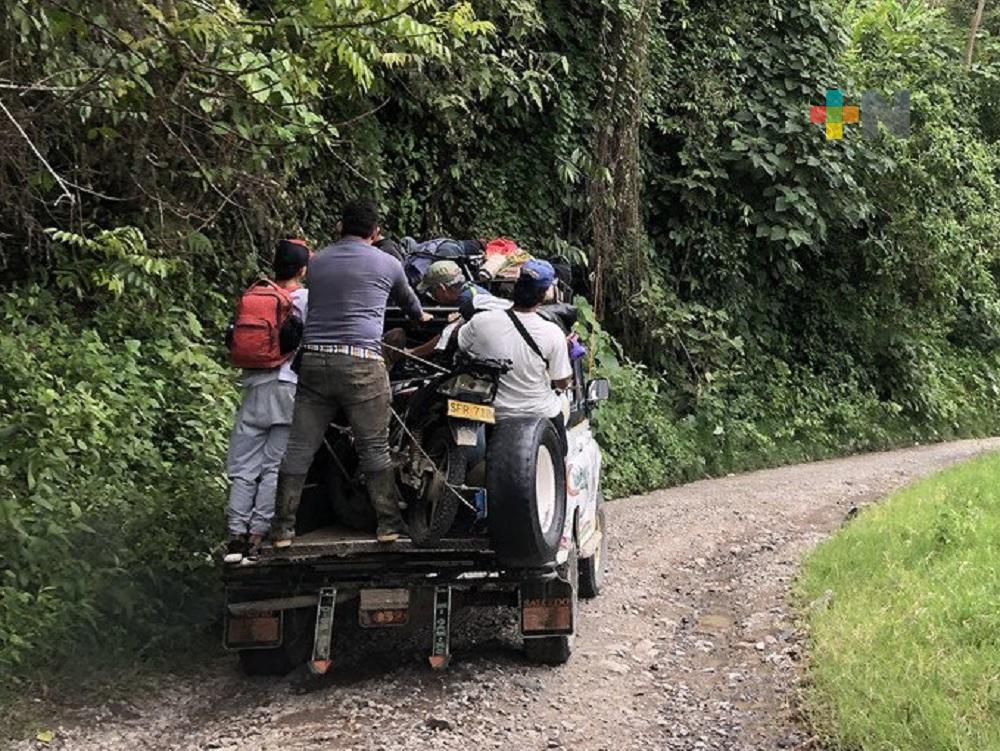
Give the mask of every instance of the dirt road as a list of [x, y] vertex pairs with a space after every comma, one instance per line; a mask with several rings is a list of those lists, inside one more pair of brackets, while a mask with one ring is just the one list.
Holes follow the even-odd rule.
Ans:
[[396, 632], [337, 632], [338, 663], [332, 675], [318, 681], [294, 674], [284, 679], [247, 679], [238, 674], [235, 658], [221, 658], [195, 677], [164, 678], [161, 688], [131, 703], [86, 710], [72, 726], [60, 727], [49, 749], [385, 749], [575, 749], [582, 751], [641, 749], [719, 749], [746, 751], [811, 747], [804, 730], [793, 721], [801, 644], [785, 600], [802, 554], [840, 526], [848, 512], [915, 478], [1000, 445], [1000, 439], [955, 443], [778, 469], [707, 481], [610, 504], [611, 572], [603, 596], [582, 606], [581, 631], [573, 658], [564, 668], [539, 668], [524, 663], [518, 652], [513, 613], [489, 610], [463, 614], [456, 618], [453, 667], [440, 675], [425, 666], [428, 624], [408, 638]]

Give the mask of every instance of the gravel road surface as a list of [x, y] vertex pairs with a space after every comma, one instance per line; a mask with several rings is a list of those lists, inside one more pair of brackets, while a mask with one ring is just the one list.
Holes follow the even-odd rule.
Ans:
[[[407, 635], [397, 631], [359, 632], [346, 624], [335, 633], [336, 663], [331, 675], [316, 680], [299, 673], [281, 679], [243, 678], [233, 657], [221, 657], [194, 675], [164, 676], [157, 689], [129, 702], [67, 712], [48, 748], [123, 751], [138, 749], [476, 749], [623, 751], [630, 749], [723, 749], [730, 751], [813, 748], [807, 732], [795, 719], [796, 691], [801, 672], [801, 639], [786, 599], [802, 555], [838, 528], [849, 513], [907, 482], [1000, 445], [1000, 440], [979, 440], [923, 447], [708, 480], [609, 504], [610, 572], [603, 595], [582, 605], [577, 649], [567, 665], [556, 668], [529, 666], [519, 654], [514, 611], [480, 610], [458, 613], [453, 624], [453, 662], [448, 672], [434, 673], [426, 665], [429, 623]], [[44, 747], [29, 740], [20, 749]]]

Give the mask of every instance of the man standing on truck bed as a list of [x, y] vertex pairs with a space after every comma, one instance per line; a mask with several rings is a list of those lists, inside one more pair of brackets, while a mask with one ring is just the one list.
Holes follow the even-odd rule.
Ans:
[[396, 496], [395, 479], [388, 446], [391, 394], [381, 344], [386, 304], [390, 296], [412, 320], [429, 321], [408, 282], [400, 261], [372, 246], [379, 236], [378, 211], [370, 201], [355, 201], [344, 206], [340, 240], [317, 253], [310, 263], [310, 294], [299, 369], [299, 383], [288, 447], [279, 473], [277, 509], [271, 531], [275, 548], [288, 547], [294, 538], [296, 514], [310, 464], [336, 414], [342, 409], [351, 427], [360, 468], [365, 475], [369, 496], [378, 518], [377, 538], [381, 542], [394, 542], [404, 530]]
[[566, 428], [563, 412], [563, 401], [557, 393], [571, 385], [572, 373], [566, 336], [560, 327], [537, 314], [537, 310], [556, 281], [555, 271], [548, 261], [532, 259], [523, 265], [513, 291], [514, 307], [509, 310], [492, 310], [477, 314], [458, 331], [459, 348], [476, 358], [509, 360], [513, 364], [510, 371], [502, 375], [494, 404], [498, 419], [533, 416], [550, 418], [562, 436], [564, 449], [566, 445]]
[[[280, 324], [278, 360], [269, 368], [257, 363], [243, 369], [241, 403], [231, 435], [225, 470], [231, 482], [227, 514], [227, 524], [230, 534], [224, 559], [225, 563], [254, 562], [258, 559], [262, 541], [270, 529], [274, 512], [278, 472], [287, 444], [293, 412], [297, 379], [290, 362], [296, 342], [289, 342], [287, 350], [281, 344], [300, 335], [307, 310], [308, 290], [302, 286], [311, 253], [304, 241], [285, 239], [278, 243], [273, 262], [273, 281], [257, 282], [250, 289], [251, 294], [262, 294], [262, 304], [274, 310], [274, 301], [284, 299], [288, 318], [284, 321], [275, 321]], [[241, 322], [239, 312], [230, 339], [231, 353], [238, 358], [240, 334], [235, 333]], [[249, 322], [250, 340], [259, 344], [252, 334], [259, 329], [259, 320], [251, 314], [242, 320]]]

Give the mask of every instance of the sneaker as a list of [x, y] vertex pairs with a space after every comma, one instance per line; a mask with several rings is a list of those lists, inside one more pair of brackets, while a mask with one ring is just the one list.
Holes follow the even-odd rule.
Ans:
[[247, 543], [246, 549], [243, 555], [242, 564], [253, 564], [259, 561], [262, 542], [262, 536], [258, 535], [251, 535]]
[[247, 550], [247, 543], [245, 535], [231, 535], [226, 548], [226, 552], [223, 558], [223, 562], [229, 564], [241, 563]]

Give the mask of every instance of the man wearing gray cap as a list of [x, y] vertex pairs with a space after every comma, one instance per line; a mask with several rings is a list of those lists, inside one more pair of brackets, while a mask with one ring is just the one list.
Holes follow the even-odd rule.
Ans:
[[457, 306], [460, 318], [450, 323], [441, 334], [410, 350], [409, 354], [425, 358], [435, 351], [446, 349], [458, 329], [478, 312], [486, 310], [505, 309], [511, 307], [511, 302], [494, 296], [483, 288], [466, 279], [462, 269], [452, 260], [439, 260], [431, 265], [417, 286], [418, 291], [431, 296], [438, 304], [448, 306]]
[[467, 321], [480, 309], [489, 309], [489, 302], [496, 299], [483, 288], [466, 279], [464, 273], [456, 262], [448, 260], [442, 260], [432, 263], [418, 285], [418, 291], [428, 294], [440, 305], [457, 305], [462, 318]]

